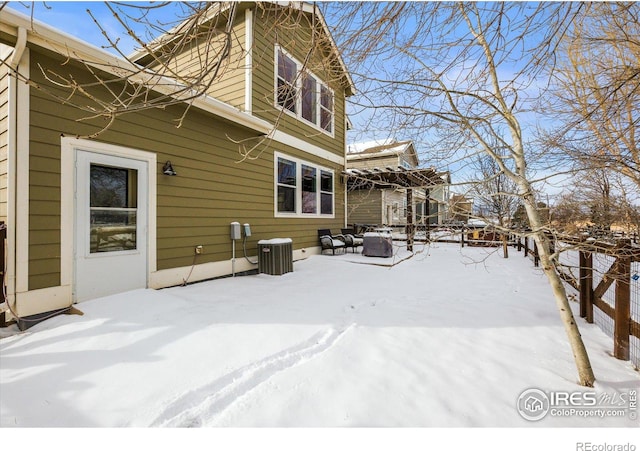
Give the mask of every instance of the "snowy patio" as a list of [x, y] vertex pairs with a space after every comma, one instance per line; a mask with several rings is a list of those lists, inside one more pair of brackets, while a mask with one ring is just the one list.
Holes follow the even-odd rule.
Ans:
[[514, 427], [639, 426], [628, 417], [594, 418], [549, 416], [535, 423], [521, 418], [515, 406], [520, 393], [530, 388], [614, 394], [640, 388], [640, 377], [631, 364], [610, 357], [611, 340], [595, 326], [578, 319], [597, 379], [595, 390], [578, 387], [572, 355], [544, 274], [519, 254], [505, 260], [491, 248], [462, 248], [454, 244], [415, 245], [418, 253], [412, 257], [401, 249], [393, 259], [376, 259], [354, 254], [314, 256], [294, 264], [294, 272], [279, 276], [259, 275], [222, 279], [162, 290], [141, 290], [77, 304], [84, 316], [58, 316], [19, 334], [16, 329], [0, 330], [1, 427], [153, 427], [157, 426], [384, 427]]

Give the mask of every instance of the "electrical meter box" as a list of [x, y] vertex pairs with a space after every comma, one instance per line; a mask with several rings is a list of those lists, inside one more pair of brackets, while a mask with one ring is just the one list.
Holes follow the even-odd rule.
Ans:
[[238, 222], [232, 222], [230, 225], [230, 236], [232, 240], [238, 240], [242, 239], [240, 223]]
[[243, 225], [244, 229], [244, 233], [245, 237], [250, 237], [251, 235], [251, 229], [249, 224], [245, 224]]

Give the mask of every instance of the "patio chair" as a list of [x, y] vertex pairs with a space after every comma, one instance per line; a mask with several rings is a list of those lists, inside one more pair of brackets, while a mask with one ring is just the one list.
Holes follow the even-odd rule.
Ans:
[[353, 229], [348, 228], [344, 228], [340, 230], [345, 239], [345, 243], [347, 248], [352, 248], [352, 251], [355, 253], [358, 247], [363, 245], [363, 237], [354, 233]]
[[330, 229], [318, 229], [318, 237], [322, 247], [321, 253], [327, 250], [332, 250], [334, 256], [336, 249], [343, 249], [346, 253], [346, 239], [341, 235], [332, 235]]

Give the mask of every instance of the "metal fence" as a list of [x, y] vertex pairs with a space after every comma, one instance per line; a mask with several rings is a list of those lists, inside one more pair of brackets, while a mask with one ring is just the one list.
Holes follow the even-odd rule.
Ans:
[[[640, 247], [628, 240], [616, 243], [588, 241], [567, 237], [559, 238], [555, 236], [552, 241], [554, 250], [558, 251], [558, 268], [562, 278], [577, 292], [571, 295], [580, 305], [580, 316], [590, 323], [594, 323], [614, 341], [613, 354], [618, 358], [631, 361], [636, 368], [640, 368]], [[531, 252], [533, 260], [538, 260], [535, 250]], [[532, 238], [525, 238], [531, 247]]]

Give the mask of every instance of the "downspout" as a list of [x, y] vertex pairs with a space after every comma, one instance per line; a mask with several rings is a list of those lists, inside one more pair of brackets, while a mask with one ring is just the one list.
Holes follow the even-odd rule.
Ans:
[[[8, 275], [3, 284], [6, 288], [5, 294], [5, 300], [0, 309], [0, 313], [10, 309], [12, 315], [17, 318], [15, 313], [16, 301], [16, 269], [17, 265], [16, 256], [16, 232], [17, 202], [17, 157], [18, 135], [18, 122], [17, 118], [18, 108], [18, 67], [27, 45], [27, 30], [23, 27], [18, 27], [16, 43], [11, 58], [7, 61], [11, 72], [8, 81], [10, 87], [8, 103], [9, 111], [8, 123], [9, 131], [8, 149], [7, 200], [7, 258], [5, 272], [5, 277]], [[11, 306], [11, 300], [13, 300], [13, 306]]]
[[27, 30], [23, 27], [18, 27], [17, 32], [17, 39], [14, 51], [9, 61], [9, 65], [12, 70], [16, 71], [23, 54], [26, 47], [27, 41]]

